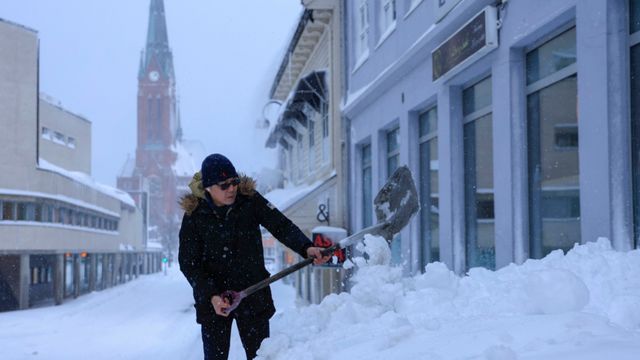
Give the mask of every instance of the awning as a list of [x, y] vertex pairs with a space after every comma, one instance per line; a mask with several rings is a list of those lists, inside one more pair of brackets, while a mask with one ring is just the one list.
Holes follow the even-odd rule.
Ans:
[[[301, 124], [305, 129], [308, 125], [309, 108], [318, 113], [321, 113], [324, 105], [327, 101], [326, 92], [325, 77], [326, 71], [314, 71], [299, 80], [295, 90], [290, 94], [289, 99], [283, 106], [285, 107], [278, 118], [278, 122], [270, 134], [265, 145], [270, 148], [275, 148], [285, 131], [295, 139], [296, 128], [300, 128]], [[300, 124], [293, 124], [294, 121]]]
[[305, 102], [309, 104], [316, 112], [321, 113], [323, 103], [327, 102], [325, 79], [326, 71], [314, 71], [300, 80], [296, 89], [294, 97], [292, 101], [294, 103]]

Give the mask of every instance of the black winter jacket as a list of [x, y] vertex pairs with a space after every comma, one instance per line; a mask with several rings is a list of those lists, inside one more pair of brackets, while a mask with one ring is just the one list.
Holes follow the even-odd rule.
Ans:
[[[295, 225], [255, 190], [255, 182], [247, 177], [242, 177], [235, 203], [224, 213], [218, 214], [207, 199], [191, 194], [183, 198], [180, 203], [185, 211], [179, 235], [179, 262], [181, 270], [192, 286], [198, 323], [215, 321], [217, 316], [211, 303], [211, 297], [227, 290], [240, 291], [268, 277], [264, 262], [260, 225], [262, 225], [282, 243], [305, 258], [306, 250], [313, 244]], [[237, 317], [271, 317], [275, 311], [270, 290], [268, 287], [245, 298], [232, 314]]]

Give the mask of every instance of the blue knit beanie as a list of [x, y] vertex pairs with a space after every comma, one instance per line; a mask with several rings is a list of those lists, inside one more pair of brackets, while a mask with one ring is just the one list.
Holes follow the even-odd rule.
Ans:
[[236, 170], [230, 160], [224, 156], [216, 153], [208, 156], [203, 160], [201, 168], [202, 184], [203, 188], [206, 188], [231, 178], [238, 177]]

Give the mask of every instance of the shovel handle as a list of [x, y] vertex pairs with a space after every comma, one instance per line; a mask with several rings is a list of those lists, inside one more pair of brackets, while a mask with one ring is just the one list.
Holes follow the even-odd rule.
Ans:
[[[275, 274], [270, 277], [259, 282], [241, 291], [242, 295], [243, 294], [242, 298], [246, 297], [264, 288], [270, 284], [292, 273], [313, 263], [315, 259], [313, 258], [307, 258]], [[326, 256], [332, 254], [340, 248], [339, 244], [335, 244], [321, 251], [322, 256]]]

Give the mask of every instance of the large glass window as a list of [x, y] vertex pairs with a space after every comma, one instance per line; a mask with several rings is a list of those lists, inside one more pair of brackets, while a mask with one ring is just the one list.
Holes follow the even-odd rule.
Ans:
[[466, 269], [480, 266], [495, 270], [495, 229], [494, 206], [493, 171], [492, 129], [492, 119], [491, 106], [492, 102], [491, 79], [490, 76], [463, 91], [464, 143], [465, 223]]
[[84, 293], [88, 291], [89, 287], [90, 266], [89, 255], [83, 252], [79, 258], [80, 265], [79, 268], [79, 280], [80, 292]]
[[629, 0], [630, 26], [630, 33], [633, 34], [639, 32], [640, 32], [640, 0]]
[[630, 95], [632, 139], [632, 170], [633, 192], [633, 207], [634, 229], [635, 246], [640, 248], [640, 0], [629, 0], [630, 12], [630, 46], [630, 85], [631, 91]]
[[430, 262], [439, 261], [439, 192], [438, 175], [437, 126], [437, 108], [433, 107], [419, 115], [419, 155], [420, 177], [419, 181], [420, 193], [420, 230], [421, 248], [420, 261], [421, 271]]
[[362, 184], [362, 218], [363, 228], [368, 227], [373, 225], [372, 220], [373, 206], [372, 185], [371, 144], [363, 145], [361, 152]]
[[75, 290], [74, 271], [74, 254], [65, 254], [64, 259], [65, 259], [64, 280], [65, 284], [64, 291], [64, 296], [69, 297], [73, 295]]
[[577, 96], [576, 51], [576, 30], [572, 28], [535, 49], [527, 53], [527, 113], [529, 192], [529, 229], [530, 257], [541, 258], [556, 249], [570, 250], [574, 243], [580, 242], [580, 201], [579, 180]]
[[[394, 130], [388, 131], [386, 135], [387, 155], [387, 177], [390, 177], [398, 167], [400, 154], [399, 149], [400, 143], [399, 132], [399, 128], [395, 128]], [[391, 262], [393, 265], [397, 265], [401, 264], [401, 238], [399, 234], [392, 240], [391, 247]]]

